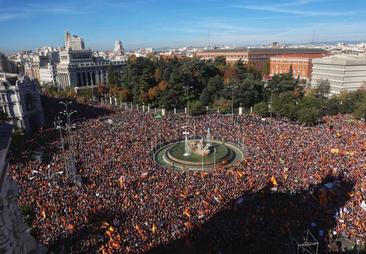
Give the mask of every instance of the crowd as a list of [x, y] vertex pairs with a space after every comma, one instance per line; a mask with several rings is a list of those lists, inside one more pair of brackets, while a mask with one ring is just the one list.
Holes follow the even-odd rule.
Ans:
[[[20, 203], [35, 207], [36, 217], [31, 226], [38, 229], [37, 239], [55, 253], [141, 253], [148, 252], [165, 253], [174, 248], [173, 242], [184, 241], [184, 246], [193, 252], [200, 248], [215, 253], [231, 253], [239, 243], [242, 249], [244, 242], [248, 252], [258, 253], [265, 241], [271, 245], [274, 253], [284, 247], [284, 239], [297, 238], [309, 229], [321, 243], [329, 244], [331, 239], [341, 236], [360, 242], [366, 241], [366, 125], [345, 115], [324, 118], [323, 123], [315, 127], [307, 127], [289, 122], [246, 115], [232, 117], [219, 114], [211, 114], [189, 118], [182, 114], [165, 116], [158, 120], [153, 114], [130, 109], [126, 110], [116, 109], [113, 113], [78, 123], [72, 134], [77, 170], [82, 177], [82, 185], [71, 184], [66, 173], [56, 175], [52, 181], [39, 177], [30, 179], [34, 170], [45, 172], [50, 169], [54, 172], [65, 171], [64, 154], [60, 151], [50, 155], [51, 160], [47, 162], [26, 161], [11, 164], [9, 172], [20, 188]], [[219, 136], [228, 141], [239, 141], [245, 144], [247, 152], [245, 160], [237, 164], [207, 172], [184, 172], [158, 166], [151, 156], [151, 152], [158, 143], [182, 138], [182, 129], [185, 125], [203, 137], [209, 127], [214, 138]], [[56, 146], [60, 143], [55, 140], [49, 146]]]

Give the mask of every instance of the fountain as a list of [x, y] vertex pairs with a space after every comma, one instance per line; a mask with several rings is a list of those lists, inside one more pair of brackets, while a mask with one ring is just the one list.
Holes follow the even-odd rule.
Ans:
[[185, 132], [187, 131], [183, 132], [183, 133], [185, 136], [185, 153], [183, 154], [186, 158], [187, 157], [191, 155], [191, 148], [189, 143], [188, 136], [189, 132]]
[[207, 137], [206, 137], [208, 145], [209, 144], [211, 144], [211, 137], [210, 128], [208, 128], [207, 133]]
[[235, 144], [230, 142], [218, 142], [213, 139], [210, 128], [207, 128], [207, 134], [199, 137], [189, 138], [190, 133], [186, 128], [188, 127], [184, 126], [181, 128], [185, 128], [182, 133], [184, 136], [183, 140], [173, 142], [159, 148], [153, 153], [154, 159], [157, 163], [164, 167], [171, 167], [184, 170], [188, 169], [201, 171], [214, 169], [236, 163], [242, 161], [244, 158], [244, 150]]

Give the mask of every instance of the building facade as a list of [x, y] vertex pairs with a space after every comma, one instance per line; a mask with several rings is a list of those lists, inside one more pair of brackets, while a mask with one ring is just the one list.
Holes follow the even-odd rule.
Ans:
[[37, 84], [25, 76], [20, 76], [17, 74], [0, 73], [0, 113], [6, 117], [15, 127], [23, 129], [27, 132], [32, 132], [44, 125], [44, 117], [41, 102], [40, 92]]
[[59, 86], [63, 88], [70, 87], [78, 88], [91, 87], [102, 84], [106, 86], [108, 79], [108, 68], [110, 65], [114, 72], [121, 72], [125, 61], [121, 60], [121, 61], [116, 60], [112, 61], [107, 60], [100, 57], [94, 57], [93, 52], [89, 49], [85, 49], [84, 41], [79, 36], [72, 36], [68, 33], [66, 33], [65, 42], [66, 48], [60, 51], [60, 62], [57, 66], [57, 82]]
[[18, 204], [19, 194], [19, 190], [17, 186], [9, 176], [7, 172], [8, 165], [6, 159], [8, 148], [10, 143], [10, 139], [12, 131], [12, 125], [2, 123], [0, 122], [0, 253], [5, 254], [15, 254], [19, 253], [26, 254], [38, 254], [45, 253], [46, 249], [43, 247], [38, 245], [36, 241], [29, 231], [29, 227], [25, 222], [23, 215], [22, 215]]
[[275, 75], [285, 73], [289, 73], [291, 69], [294, 78], [298, 78], [306, 81], [310, 80], [312, 71], [312, 59], [310, 58], [302, 58], [282, 57], [271, 57], [270, 60], [270, 75], [271, 77]]
[[269, 63], [271, 57], [278, 57], [301, 58], [315, 58], [322, 57], [328, 55], [327, 51], [321, 49], [311, 48], [238, 48], [240, 49], [218, 50], [208, 50], [197, 52], [197, 57], [206, 60], [213, 60], [218, 56], [225, 57], [227, 63], [234, 63], [240, 60], [245, 64], [252, 66], [261, 72], [264, 69], [265, 65]]
[[327, 80], [330, 84], [330, 95], [334, 95], [339, 94], [343, 91], [354, 91], [366, 85], [366, 58], [362, 58], [347, 56], [337, 56], [333, 57], [329, 57], [320, 59], [314, 59], [313, 63], [311, 83], [314, 88], [323, 80]]
[[56, 83], [56, 74], [57, 74], [55, 65], [51, 63], [48, 63], [47, 66], [39, 68], [39, 83], [42, 85], [48, 84], [55, 85]]

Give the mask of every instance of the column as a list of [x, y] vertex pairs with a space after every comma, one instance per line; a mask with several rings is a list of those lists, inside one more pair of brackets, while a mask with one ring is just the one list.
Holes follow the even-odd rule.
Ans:
[[89, 72], [86, 73], [87, 79], [87, 85], [90, 86], [91, 84], [91, 77]]
[[101, 75], [101, 72], [99, 69], [98, 73], [99, 79], [99, 84], [100, 84], [104, 83], [102, 81]]
[[91, 86], [94, 86], [93, 77], [93, 72], [89, 72], [89, 74], [90, 82]]
[[85, 72], [82, 72], [83, 84], [83, 86], [86, 86], [87, 84], [86, 80], [86, 76]]

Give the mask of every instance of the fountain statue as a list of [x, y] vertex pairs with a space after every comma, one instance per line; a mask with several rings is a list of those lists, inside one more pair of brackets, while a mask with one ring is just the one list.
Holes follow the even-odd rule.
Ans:
[[209, 144], [211, 144], [211, 137], [210, 128], [208, 128], [207, 133], [207, 137], [206, 137], [208, 145]]
[[185, 153], [183, 155], [186, 157], [191, 155], [191, 147], [189, 142], [188, 137], [189, 132], [185, 132], [187, 131], [183, 132], [183, 133], [185, 136]]

